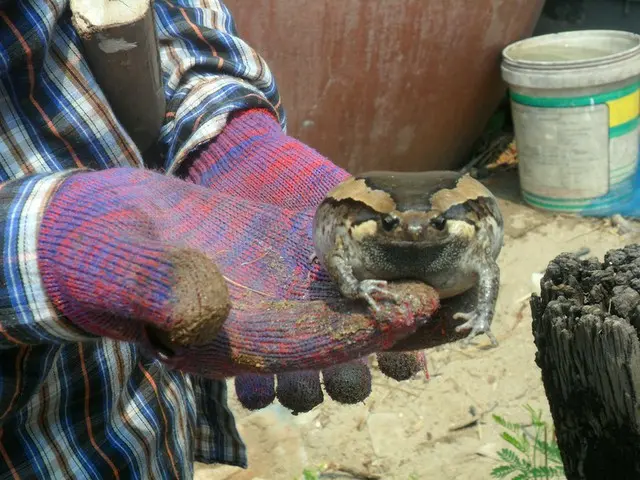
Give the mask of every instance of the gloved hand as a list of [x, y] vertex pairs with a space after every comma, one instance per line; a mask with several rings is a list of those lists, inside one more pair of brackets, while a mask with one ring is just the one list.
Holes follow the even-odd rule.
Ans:
[[[247, 373], [277, 373], [303, 369], [315, 370], [350, 361], [384, 349], [410, 333], [427, 320], [438, 304], [436, 293], [425, 286], [397, 285], [392, 287], [407, 300], [410, 316], [404, 316], [405, 306], [387, 305], [385, 322], [376, 321], [364, 305], [344, 300], [320, 266], [309, 261], [312, 250], [310, 230], [314, 209], [286, 209], [270, 203], [260, 203], [141, 169], [119, 168], [104, 171], [74, 173], [61, 184], [45, 209], [38, 235], [38, 261], [46, 292], [61, 315], [86, 333], [139, 343], [149, 353], [161, 352], [160, 358], [175, 368], [213, 378], [222, 378]], [[232, 306], [229, 312], [222, 284], [226, 283]], [[221, 283], [215, 265], [226, 280]]]
[[[272, 204], [276, 208], [306, 209], [311, 215], [330, 189], [345, 179], [349, 174], [309, 147], [284, 133], [273, 116], [265, 110], [252, 110], [233, 115], [221, 134], [212, 142], [193, 154], [178, 174], [197, 184], [209, 187], [217, 192], [237, 195], [244, 199]], [[277, 396], [283, 405], [299, 411], [309, 410], [323, 401], [322, 382], [330, 397], [344, 403], [357, 403], [367, 398], [371, 389], [371, 374], [365, 357], [347, 363], [332, 366], [322, 371], [312, 370], [277, 374], [277, 392], [274, 375], [240, 375], [235, 378], [236, 394], [245, 407], [255, 409], [267, 407]], [[427, 330], [423, 330], [420, 336], [413, 339], [414, 351], [378, 354], [378, 365], [384, 374], [398, 380], [406, 380], [427, 366], [419, 344], [431, 345], [463, 338], [457, 332], [432, 328], [437, 322], [431, 322]]]

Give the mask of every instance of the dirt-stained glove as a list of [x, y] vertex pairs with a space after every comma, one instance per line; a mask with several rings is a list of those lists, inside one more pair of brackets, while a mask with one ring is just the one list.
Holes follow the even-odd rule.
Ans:
[[[389, 347], [421, 326], [439, 304], [433, 290], [423, 286], [398, 285], [393, 288], [407, 299], [407, 305], [388, 305], [383, 322], [375, 320], [364, 306], [344, 300], [319, 265], [308, 261], [312, 251], [310, 232], [314, 209], [289, 209], [253, 200], [140, 169], [118, 168], [96, 172], [76, 172], [63, 181], [46, 206], [38, 236], [38, 260], [46, 293], [62, 316], [80, 329], [91, 334], [137, 343], [174, 368], [216, 379], [247, 373], [280, 373], [302, 369], [320, 369], [347, 362]], [[404, 308], [419, 315], [404, 316]]]
[[[205, 186], [217, 192], [236, 195], [244, 199], [271, 204], [276, 208], [302, 209], [311, 216], [329, 190], [349, 176], [347, 172], [303, 143], [285, 134], [273, 116], [265, 110], [251, 110], [234, 115], [217, 139], [193, 154], [180, 171], [183, 176], [197, 184]], [[277, 397], [281, 403], [295, 411], [307, 411], [323, 401], [322, 383], [330, 397], [343, 403], [357, 403], [367, 398], [371, 390], [371, 375], [367, 360], [362, 358], [340, 365], [334, 365], [321, 371], [313, 370], [278, 374], [277, 379], [272, 375], [240, 375], [235, 378], [236, 394], [246, 408], [257, 409], [266, 407]], [[422, 331], [414, 351], [395, 353], [391, 352], [378, 355], [378, 367], [386, 375], [398, 380], [405, 380], [427, 368], [419, 344], [431, 345], [461, 338], [456, 331], [447, 329], [446, 336], [441, 326], [434, 328], [435, 322], [431, 322], [427, 330]]]

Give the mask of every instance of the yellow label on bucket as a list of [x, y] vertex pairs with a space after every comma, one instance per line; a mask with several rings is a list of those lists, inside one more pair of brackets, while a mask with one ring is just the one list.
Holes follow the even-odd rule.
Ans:
[[606, 102], [609, 108], [609, 127], [615, 127], [634, 120], [640, 115], [640, 90], [636, 89], [633, 93], [617, 99], [608, 101]]
[[520, 181], [523, 196], [528, 203], [549, 210], [582, 212], [597, 211], [601, 208], [625, 201], [631, 197], [634, 191], [634, 180], [638, 164], [640, 117], [640, 81], [624, 87], [596, 94], [588, 94], [571, 97], [543, 97], [531, 96], [511, 91], [513, 121], [518, 145]]

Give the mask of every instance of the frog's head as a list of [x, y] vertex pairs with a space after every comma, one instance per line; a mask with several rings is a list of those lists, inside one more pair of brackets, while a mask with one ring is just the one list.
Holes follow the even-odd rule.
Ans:
[[494, 197], [488, 189], [468, 175], [462, 175], [456, 172], [372, 172], [350, 178], [336, 187], [328, 196], [336, 201], [349, 205], [350, 211], [348, 229], [350, 237], [356, 242], [371, 244], [418, 245], [426, 247], [445, 245], [452, 242], [472, 245], [478, 242], [502, 241], [502, 217]]

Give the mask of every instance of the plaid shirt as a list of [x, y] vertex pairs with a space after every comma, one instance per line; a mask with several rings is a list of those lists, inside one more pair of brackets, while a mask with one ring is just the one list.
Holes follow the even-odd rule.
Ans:
[[[135, 345], [106, 340], [90, 340], [59, 317], [44, 292], [37, 261], [36, 238], [41, 215], [58, 184], [79, 168], [103, 169], [124, 166], [144, 166], [140, 154], [114, 116], [83, 57], [80, 40], [72, 26], [68, 0], [23, 0], [0, 3], [0, 32], [0, 246], [4, 260], [0, 276], [0, 478], [192, 478], [194, 460], [246, 466], [246, 453], [227, 405], [225, 383], [198, 378], [164, 368], [161, 363], [141, 356]], [[276, 86], [266, 63], [237, 36], [231, 15], [224, 5], [214, 0], [155, 1], [154, 7], [160, 44], [167, 112], [160, 139], [165, 172], [169, 175], [194, 147], [218, 135], [230, 111], [257, 106], [272, 108], [286, 125]]]

